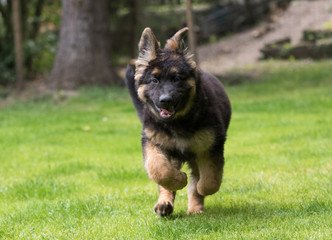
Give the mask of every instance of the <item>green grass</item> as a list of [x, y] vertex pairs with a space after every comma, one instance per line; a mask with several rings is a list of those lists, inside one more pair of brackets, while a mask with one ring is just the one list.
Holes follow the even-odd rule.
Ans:
[[219, 192], [206, 198], [206, 211], [204, 215], [186, 216], [187, 201], [186, 189], [178, 191], [174, 214], [168, 218], [161, 218], [155, 215], [152, 210], [157, 198], [157, 186], [145, 176], [140, 145], [140, 133], [141, 127], [127, 93], [125, 89], [109, 89], [89, 88], [81, 90], [79, 96], [58, 102], [50, 97], [21, 102], [0, 109], [0, 239], [330, 239], [332, 232], [331, 174], [332, 170], [332, 80], [331, 62], [292, 64], [286, 66], [273, 62], [266, 65], [259, 81], [226, 87], [234, 109], [226, 146], [226, 161], [223, 184]]

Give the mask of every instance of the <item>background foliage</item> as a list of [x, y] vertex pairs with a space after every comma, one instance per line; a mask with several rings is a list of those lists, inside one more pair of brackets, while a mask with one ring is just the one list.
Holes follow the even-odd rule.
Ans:
[[[186, 25], [185, 8], [185, 0], [157, 0], [159, 1], [145, 0], [141, 1], [135, 0], [127, 0], [113, 1], [109, 0], [109, 8], [110, 20], [109, 24], [111, 31], [111, 50], [110, 54], [113, 62], [117, 64], [126, 64], [130, 58], [134, 58], [137, 54], [137, 43], [142, 30], [147, 26], [151, 27], [162, 44], [170, 36], [180, 28]], [[52, 67], [58, 38], [61, 16], [61, 1], [55, 0], [21, 0], [22, 24], [23, 28], [24, 62], [26, 77], [29, 81], [35, 79], [36, 75], [47, 74]], [[205, 34], [198, 34], [200, 43], [215, 39], [217, 35], [221, 35], [237, 29], [241, 25], [251, 24], [253, 21], [251, 15], [254, 14], [256, 21], [268, 12], [268, 5], [264, 4], [259, 7], [259, 12], [254, 12], [250, 15], [246, 6], [247, 1], [227, 0], [214, 1], [210, 0], [194, 0], [195, 20], [197, 24], [197, 28], [205, 32]], [[13, 40], [11, 0], [0, 0], [0, 85], [4, 85], [15, 81], [14, 41]], [[266, 3], [270, 1], [283, 2], [288, 2], [288, 0], [259, 0], [254, 3]], [[218, 24], [219, 33], [216, 29], [206, 28], [213, 25]], [[220, 15], [223, 11], [227, 13], [225, 18], [220, 19]], [[232, 21], [238, 22], [235, 26]], [[234, 18], [239, 18], [239, 20], [234, 20]], [[228, 8], [223, 10], [226, 5]]]
[[[57, 36], [57, 32], [60, 21], [60, 5], [59, 1], [51, 0], [30, 0], [28, 1], [22, 0], [21, 5], [22, 29], [23, 37], [24, 63], [28, 77], [33, 78], [35, 74], [39, 74], [49, 70], [53, 62], [56, 46]], [[13, 37], [11, 0], [4, 0], [0, 2], [0, 84], [6, 84], [14, 81], [15, 77], [14, 42]]]

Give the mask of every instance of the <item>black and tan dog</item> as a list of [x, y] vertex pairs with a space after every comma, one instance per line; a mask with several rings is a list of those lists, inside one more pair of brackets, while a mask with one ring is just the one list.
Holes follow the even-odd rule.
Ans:
[[188, 188], [188, 213], [202, 213], [204, 209], [204, 197], [216, 193], [219, 189], [222, 180], [224, 161], [224, 145], [226, 138], [226, 132], [231, 118], [231, 106], [226, 93], [220, 81], [213, 76], [200, 70], [191, 56], [184, 48], [182, 42], [183, 35], [187, 32], [188, 28], [181, 29], [166, 43], [165, 48], [161, 49], [159, 44], [150, 28], [146, 28], [143, 32], [139, 44], [139, 55], [134, 67], [128, 67], [126, 74], [126, 83], [139, 117], [143, 125], [142, 138], [142, 144], [145, 168], [149, 177], [159, 185], [159, 199], [153, 210], [159, 215], [166, 216], [173, 212], [176, 190], [184, 188], [187, 184], [187, 174], [179, 170], [186, 161], [191, 169], [190, 180]]

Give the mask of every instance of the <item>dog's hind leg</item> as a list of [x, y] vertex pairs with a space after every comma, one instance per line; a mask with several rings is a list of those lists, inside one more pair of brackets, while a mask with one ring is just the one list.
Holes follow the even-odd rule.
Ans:
[[200, 195], [197, 190], [197, 183], [199, 180], [199, 172], [196, 163], [190, 161], [189, 165], [191, 169], [190, 180], [187, 191], [188, 195], [188, 209], [187, 214], [203, 213], [204, 211], [204, 196]]
[[172, 160], [172, 162], [168, 159], [162, 150], [157, 146], [153, 144], [149, 141], [143, 142], [144, 165], [149, 177], [158, 184], [164, 188], [170, 191], [175, 191], [184, 188], [187, 184], [187, 177], [186, 173], [179, 171], [180, 166], [177, 162]]

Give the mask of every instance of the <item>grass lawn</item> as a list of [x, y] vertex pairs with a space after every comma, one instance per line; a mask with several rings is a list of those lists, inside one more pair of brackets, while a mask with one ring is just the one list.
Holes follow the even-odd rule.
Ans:
[[317, 63], [292, 63], [285, 65], [273, 62], [265, 65], [259, 81], [235, 86], [226, 86], [233, 106], [233, 115], [226, 145], [226, 164], [223, 184], [219, 192], [206, 198], [206, 213], [202, 215], [186, 216], [187, 203], [186, 188], [178, 192], [173, 216], [163, 219], [153, 213], [153, 207], [157, 199], [157, 185], [147, 178], [143, 168], [140, 141], [140, 125], [126, 89], [83, 88], [78, 96], [59, 102], [50, 97], [17, 103], [0, 109], [0, 239], [331, 239], [332, 233], [332, 80], [331, 61]]

